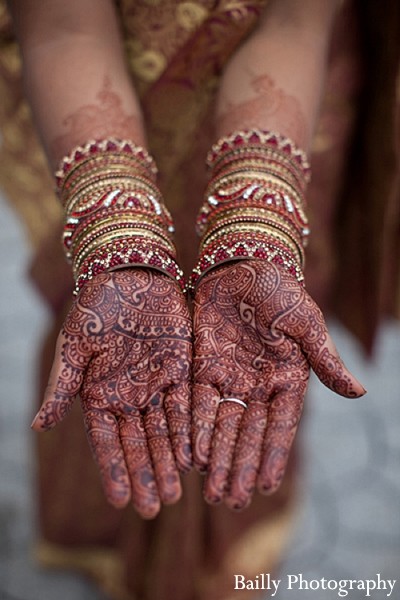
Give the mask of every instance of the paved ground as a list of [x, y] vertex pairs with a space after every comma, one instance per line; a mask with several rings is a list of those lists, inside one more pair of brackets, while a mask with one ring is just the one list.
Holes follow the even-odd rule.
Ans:
[[[307, 413], [303, 421], [302, 434], [306, 467], [301, 475], [303, 500], [293, 541], [280, 575], [282, 582], [275, 597], [279, 600], [330, 600], [338, 597], [338, 590], [287, 590], [287, 575], [302, 574], [305, 581], [320, 580], [376, 579], [378, 573], [385, 579], [399, 579], [390, 598], [400, 599], [400, 324], [388, 323], [382, 328], [375, 362], [366, 364], [354, 343], [339, 326], [332, 324], [332, 332], [346, 362], [370, 392], [363, 400], [347, 401], [335, 396], [314, 380], [311, 385]], [[35, 348], [46, 318], [44, 309], [24, 279], [28, 253], [20, 228], [13, 214], [1, 198], [0, 241], [1, 271], [0, 324], [0, 600], [105, 600], [89, 583], [72, 574], [40, 571], [31, 560], [31, 549], [35, 534], [35, 506], [32, 491], [32, 474], [35, 468], [29, 424], [32, 417], [31, 392], [34, 380]], [[366, 591], [355, 590], [348, 593], [349, 600], [360, 600], [366, 597]], [[373, 600], [387, 598], [388, 590], [370, 593]]]

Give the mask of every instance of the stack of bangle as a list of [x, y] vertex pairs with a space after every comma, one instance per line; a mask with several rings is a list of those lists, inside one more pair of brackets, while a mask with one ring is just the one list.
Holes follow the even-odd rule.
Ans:
[[248, 130], [235, 133], [219, 140], [208, 153], [207, 162], [211, 175], [204, 201], [197, 219], [197, 231], [201, 238], [199, 258], [191, 278], [192, 289], [204, 273], [214, 266], [224, 261], [242, 258], [259, 258], [268, 260], [287, 269], [299, 282], [303, 282], [304, 252], [309, 233], [308, 223], [305, 211], [305, 190], [310, 178], [310, 168], [305, 155], [291, 140], [272, 132], [256, 130]]
[[171, 216], [164, 204], [156, 182], [157, 169], [153, 160], [146, 150], [126, 140], [109, 139], [98, 141], [91, 141], [74, 149], [62, 162], [55, 175], [58, 194], [65, 211], [63, 243], [67, 259], [71, 262], [76, 285], [76, 294], [84, 283], [99, 273], [123, 266], [150, 266], [163, 271], [175, 278], [183, 290], [185, 286], [183, 274], [176, 262], [176, 249], [172, 238], [174, 230]]

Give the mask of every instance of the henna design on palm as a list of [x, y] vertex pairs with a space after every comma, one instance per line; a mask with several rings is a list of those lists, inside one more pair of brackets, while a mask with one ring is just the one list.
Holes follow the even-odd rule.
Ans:
[[[346, 397], [359, 397], [366, 391], [346, 368], [340, 358], [326, 327], [321, 311], [302, 286], [289, 274], [278, 266], [265, 261], [244, 260], [218, 267], [204, 276], [196, 290], [194, 308], [194, 322], [193, 450], [195, 466], [202, 472], [207, 471], [204, 489], [205, 499], [211, 503], [224, 502], [232, 508], [241, 509], [248, 505], [256, 487], [264, 494], [274, 493], [283, 477], [291, 447], [301, 415], [304, 397], [311, 367], [327, 387]], [[233, 397], [246, 401], [247, 409], [236, 403], [224, 402], [219, 404], [219, 399]]]
[[51, 429], [66, 416], [76, 395], [80, 395], [86, 430], [94, 457], [99, 467], [106, 496], [115, 507], [123, 507], [131, 500], [142, 517], [149, 518], [156, 516], [162, 503], [173, 503], [179, 499], [181, 492], [178, 470], [184, 473], [191, 468], [190, 425], [190, 378], [192, 345], [191, 322], [185, 299], [176, 282], [160, 272], [138, 268], [99, 275], [85, 284], [67, 317], [58, 339], [54, 363], [44, 401], [32, 426], [37, 432]]

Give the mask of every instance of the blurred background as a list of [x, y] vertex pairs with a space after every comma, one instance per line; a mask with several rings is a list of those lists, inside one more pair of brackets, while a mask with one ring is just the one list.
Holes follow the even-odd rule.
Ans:
[[[312, 379], [300, 435], [304, 458], [299, 475], [301, 498], [295, 520], [293, 537], [278, 576], [302, 573], [305, 579], [374, 579], [379, 572], [382, 579], [400, 579], [400, 326], [398, 322], [386, 322], [381, 328], [374, 358], [367, 361], [354, 341], [337, 323], [331, 323], [331, 331], [346, 363], [369, 391], [363, 399], [351, 401], [339, 398]], [[29, 251], [20, 224], [3, 197], [1, 197], [0, 242], [1, 247], [0, 344], [0, 482], [0, 600], [106, 600], [90, 582], [74, 573], [41, 570], [33, 558], [36, 530], [34, 434], [28, 428], [33, 415], [33, 396], [37, 345], [43, 333], [47, 316], [45, 310], [26, 278]], [[286, 600], [289, 596], [325, 600], [338, 597], [337, 591], [289, 591], [282, 589], [274, 598]], [[365, 592], [361, 590], [349, 593], [351, 600], [365, 599]], [[373, 592], [374, 600], [386, 598], [387, 591]], [[400, 580], [391, 598], [400, 598]]]

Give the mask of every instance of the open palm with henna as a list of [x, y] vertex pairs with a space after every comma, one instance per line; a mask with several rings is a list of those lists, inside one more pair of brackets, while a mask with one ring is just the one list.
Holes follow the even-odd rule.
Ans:
[[196, 467], [206, 474], [204, 493], [207, 501], [211, 503], [225, 502], [230, 508], [241, 509], [249, 504], [255, 488], [265, 495], [274, 492], [282, 480], [290, 450], [300, 418], [311, 367], [323, 383], [337, 393], [347, 397], [359, 397], [366, 391], [344, 366], [329, 335], [321, 311], [297, 280], [284, 270], [266, 261], [244, 260], [219, 267], [204, 276], [197, 288], [195, 296], [194, 325], [193, 451]]
[[37, 431], [49, 430], [65, 417], [76, 395], [80, 395], [86, 430], [92, 451], [100, 469], [104, 489], [109, 502], [117, 507], [124, 507], [131, 499], [137, 511], [145, 518], [155, 517], [162, 503], [170, 504], [178, 500], [181, 494], [179, 471], [184, 472], [191, 467], [190, 433], [190, 375], [192, 343], [191, 322], [185, 299], [176, 282], [161, 272], [139, 268], [135, 268], [99, 275], [85, 284], [67, 317], [58, 339], [54, 362], [44, 401], [32, 426]]

